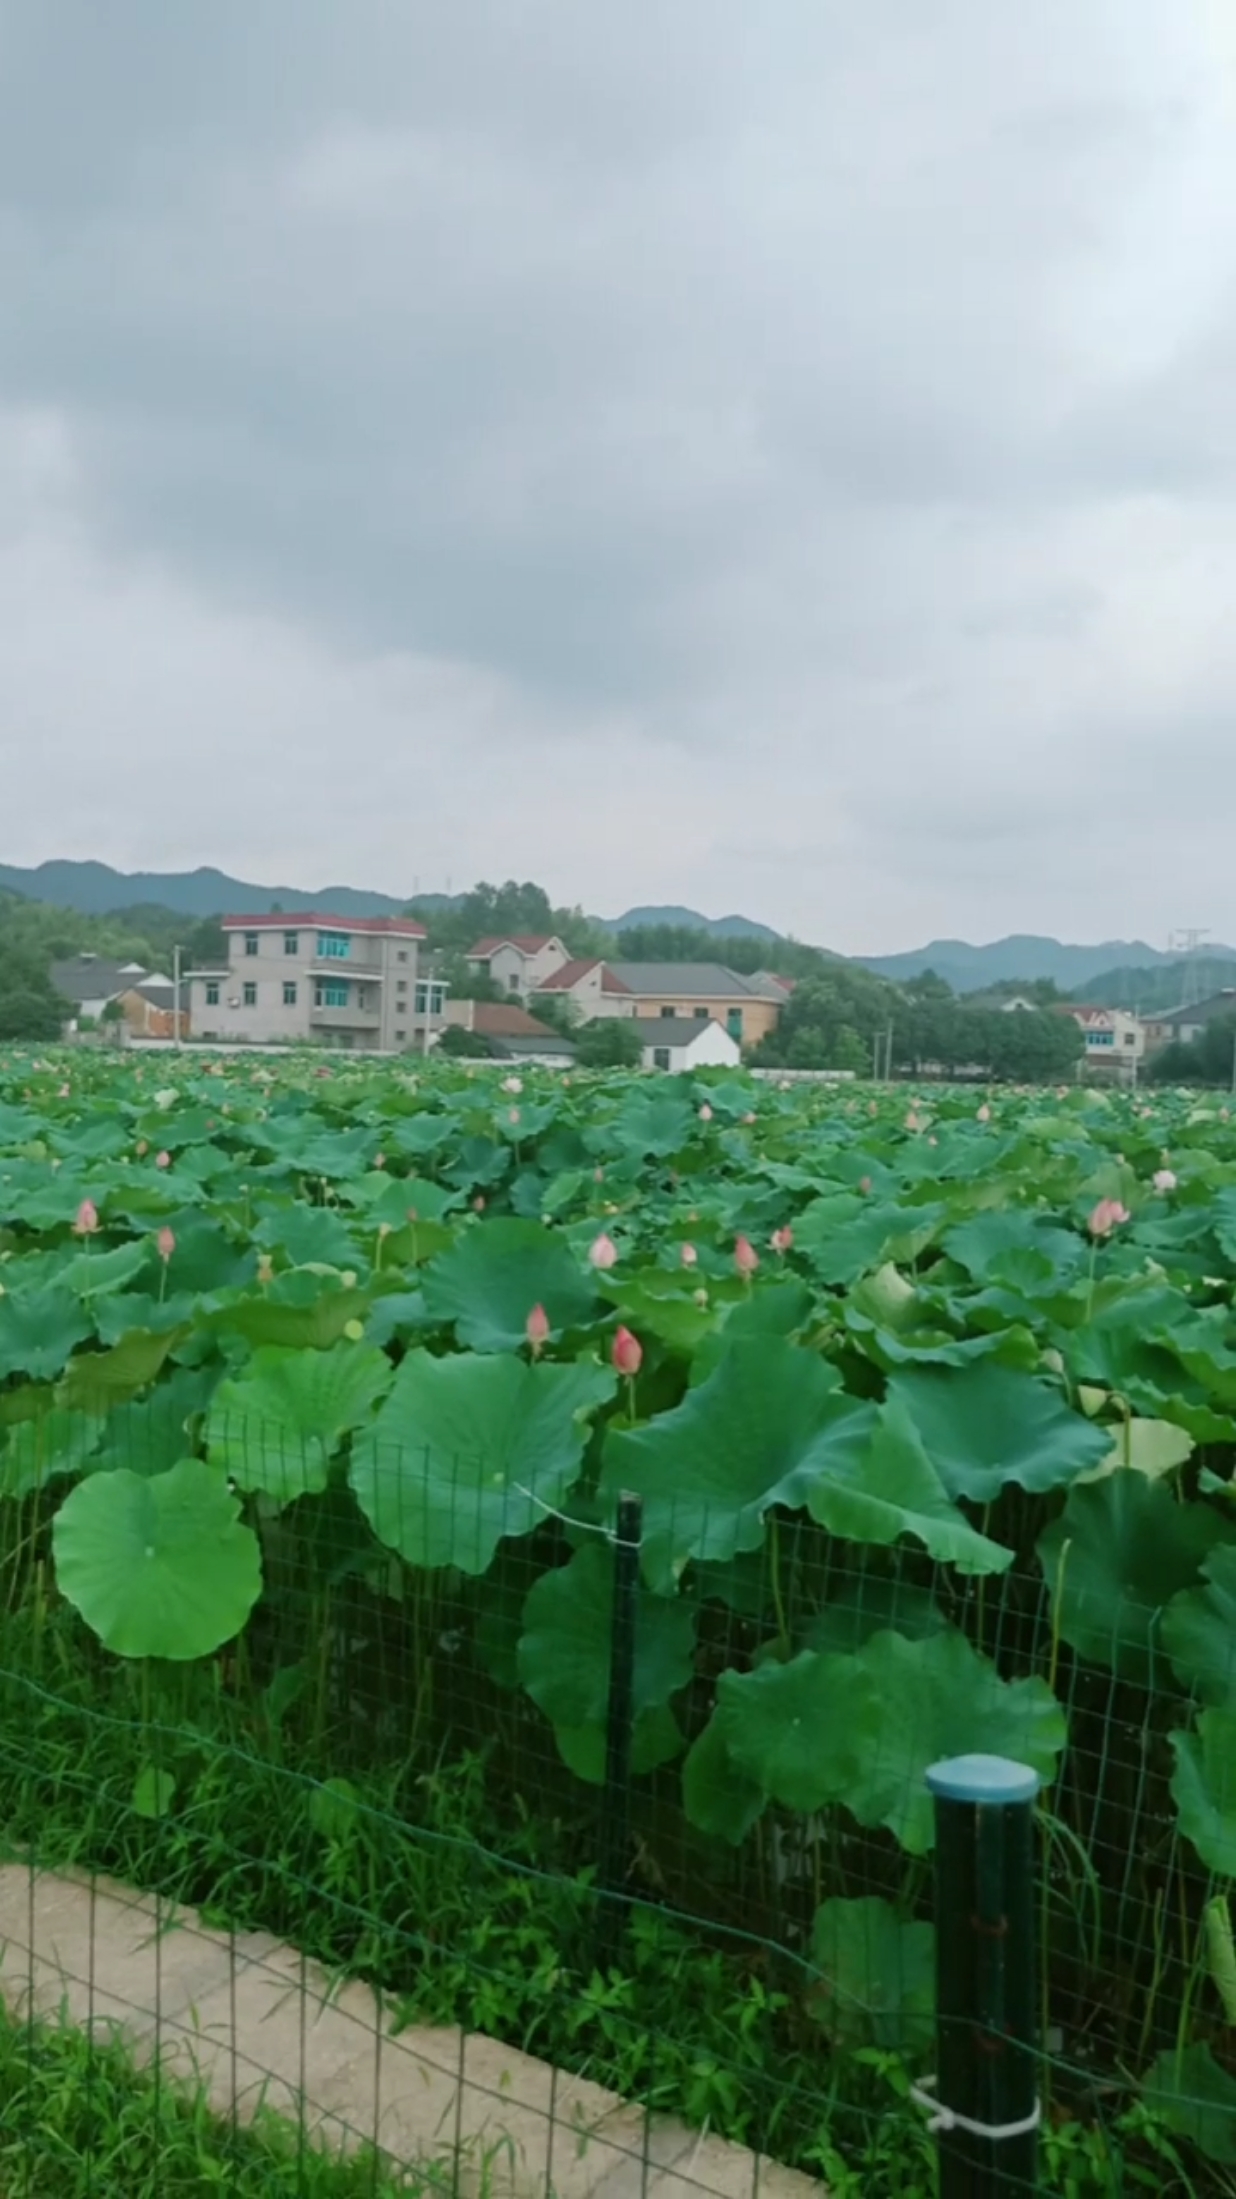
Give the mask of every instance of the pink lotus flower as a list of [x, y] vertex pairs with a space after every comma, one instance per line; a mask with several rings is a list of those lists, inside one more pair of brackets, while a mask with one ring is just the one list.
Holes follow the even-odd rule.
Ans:
[[693, 1267], [697, 1264], [698, 1256], [694, 1245], [689, 1242], [684, 1242], [680, 1249], [680, 1259], [683, 1266], [688, 1268]]
[[169, 1152], [163, 1150], [158, 1153], [155, 1158], [155, 1166], [159, 1169], [164, 1170], [171, 1166], [171, 1157]]
[[1090, 1215], [1088, 1225], [1091, 1235], [1097, 1239], [1108, 1237], [1114, 1228], [1128, 1221], [1131, 1216], [1119, 1200], [1107, 1198], [1099, 1201]]
[[159, 1256], [165, 1264], [169, 1262], [174, 1253], [176, 1245], [175, 1235], [170, 1227], [164, 1226], [157, 1234], [156, 1243]]
[[551, 1332], [549, 1320], [543, 1305], [537, 1303], [530, 1311], [526, 1320], [526, 1337], [534, 1358], [538, 1357]]
[[987, 1103], [983, 1103], [976, 1111], [976, 1119], [981, 1123], [985, 1124], [991, 1121], [991, 1108]]
[[757, 1119], [754, 1111], [747, 1111], [742, 1118], [744, 1126], [753, 1126]]
[[770, 1240], [771, 1247], [779, 1254], [783, 1255], [793, 1246], [793, 1228], [787, 1225], [773, 1231]]
[[917, 1132], [921, 1129], [922, 1125], [918, 1116], [912, 1108], [907, 1113], [904, 1119], [904, 1126], [907, 1131]]
[[713, 1111], [709, 1103], [705, 1102], [700, 1105], [698, 1112], [699, 1119], [706, 1123], [713, 1119]]
[[734, 1254], [734, 1262], [739, 1274], [749, 1278], [759, 1266], [759, 1257], [746, 1235], [739, 1234], [735, 1241]]
[[589, 1248], [588, 1257], [590, 1263], [594, 1268], [602, 1271], [611, 1269], [616, 1263], [618, 1258], [617, 1248], [612, 1239], [605, 1232], [598, 1235]]
[[85, 1236], [95, 1233], [99, 1227], [99, 1219], [96, 1207], [90, 1199], [86, 1198], [80, 1204], [72, 1227], [75, 1234]]
[[619, 1326], [614, 1337], [611, 1352], [612, 1365], [620, 1375], [632, 1380], [638, 1373], [643, 1360], [642, 1347], [635, 1335], [625, 1326]]
[[1160, 1168], [1153, 1177], [1153, 1188], [1158, 1193], [1164, 1194], [1174, 1191], [1177, 1187], [1178, 1180], [1175, 1172], [1168, 1168]]

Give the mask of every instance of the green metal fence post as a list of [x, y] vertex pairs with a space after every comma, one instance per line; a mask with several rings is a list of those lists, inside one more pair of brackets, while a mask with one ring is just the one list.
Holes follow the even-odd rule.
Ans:
[[922, 2094], [939, 2137], [940, 2199], [1007, 2199], [1036, 2190], [1038, 2120], [1034, 1954], [1033, 1804], [1040, 1784], [1036, 1771], [1003, 1758], [975, 1754], [936, 1764], [925, 1775], [935, 1802], [936, 1838], [937, 2030], [938, 2063], [933, 2095]]
[[643, 1506], [641, 1497], [623, 1491], [619, 1496], [615, 1545], [605, 1772], [602, 1800], [598, 1881], [601, 1900], [598, 1954], [603, 1967], [617, 1958], [624, 1935], [623, 1893], [628, 1862], [630, 1778], [639, 1575]]

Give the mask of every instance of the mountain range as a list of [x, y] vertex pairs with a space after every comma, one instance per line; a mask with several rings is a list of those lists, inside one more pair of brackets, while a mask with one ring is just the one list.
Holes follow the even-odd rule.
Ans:
[[[321, 908], [348, 918], [396, 914], [408, 906], [408, 899], [334, 884], [310, 891], [283, 885], [263, 885], [238, 879], [210, 866], [184, 872], [123, 872], [96, 861], [51, 860], [30, 869], [0, 864], [0, 887], [39, 901], [97, 916], [151, 904], [197, 919], [228, 913], [303, 912]], [[956, 939], [936, 939], [919, 948], [896, 954], [851, 958], [875, 973], [903, 982], [931, 969], [961, 995], [1012, 980], [1051, 979], [1064, 991], [1094, 995], [1095, 982], [1110, 978], [1124, 1001], [1136, 999], [1140, 972], [1163, 971], [1155, 992], [1171, 990], [1170, 968], [1185, 958], [1142, 941], [1113, 940], [1092, 945], [1063, 942], [1043, 935], [1014, 935], [980, 945]], [[779, 936], [773, 928], [736, 912], [713, 920], [688, 907], [641, 905], [615, 917], [594, 919], [612, 933], [641, 926], [675, 926], [706, 932], [719, 941], [740, 937], [773, 941]], [[1236, 964], [1236, 948], [1210, 942], [1197, 950], [1199, 960]], [[428, 911], [460, 906], [465, 896], [427, 893], [416, 896], [418, 906]], [[1223, 984], [1226, 976], [1216, 969], [1213, 982]]]

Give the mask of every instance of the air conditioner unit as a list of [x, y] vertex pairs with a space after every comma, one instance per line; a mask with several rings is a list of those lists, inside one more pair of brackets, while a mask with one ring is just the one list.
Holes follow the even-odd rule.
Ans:
[[242, 1005], [239, 996], [234, 996], [228, 999], [227, 1005], [232, 1009], [238, 1009]]

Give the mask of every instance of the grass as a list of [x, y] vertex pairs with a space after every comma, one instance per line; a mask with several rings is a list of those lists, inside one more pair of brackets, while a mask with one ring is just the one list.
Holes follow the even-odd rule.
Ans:
[[135, 2067], [119, 2041], [61, 2026], [19, 2023], [0, 2005], [0, 2187], [5, 2199], [205, 2199], [210, 2193], [232, 2199], [386, 2199], [451, 2190], [455, 2181], [446, 2162], [400, 2169], [367, 2152], [345, 2158], [320, 2150], [293, 2125], [267, 2111], [246, 2125], [216, 2114], [202, 2090]]

